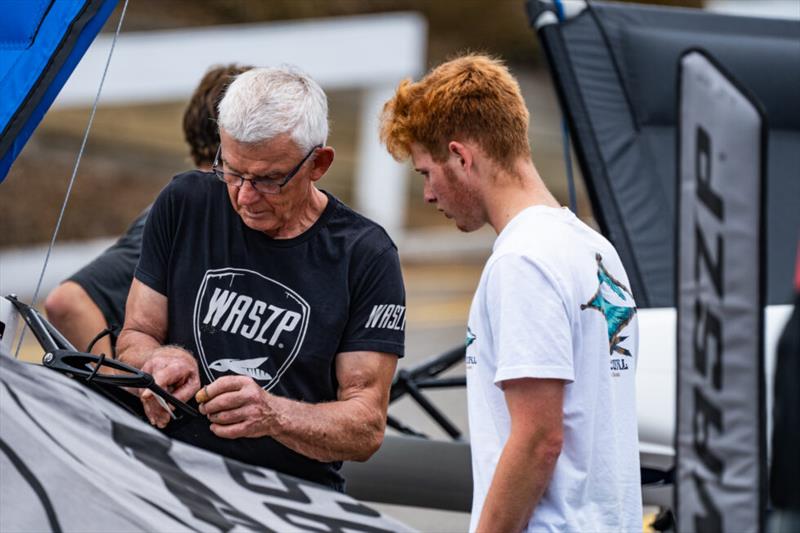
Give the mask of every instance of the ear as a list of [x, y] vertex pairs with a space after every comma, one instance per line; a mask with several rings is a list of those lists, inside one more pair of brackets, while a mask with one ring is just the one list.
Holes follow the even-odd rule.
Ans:
[[327, 171], [333, 162], [335, 154], [335, 150], [329, 146], [324, 146], [324, 147], [317, 149], [312, 161], [313, 167], [310, 179], [313, 181], [318, 181]]
[[468, 173], [473, 169], [474, 159], [474, 154], [472, 150], [469, 146], [457, 141], [452, 141], [448, 144], [448, 148], [451, 158], [456, 161], [460, 169], [466, 173]]

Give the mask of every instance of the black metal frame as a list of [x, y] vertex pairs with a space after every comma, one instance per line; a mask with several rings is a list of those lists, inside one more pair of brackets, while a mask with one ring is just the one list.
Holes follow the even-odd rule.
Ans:
[[[422, 393], [422, 389], [429, 389], [459, 387], [463, 387], [467, 384], [465, 377], [436, 378], [438, 375], [464, 360], [466, 346], [460, 345], [413, 368], [399, 370], [392, 384], [390, 395], [390, 404], [407, 394], [411, 396], [428, 415], [455, 441], [463, 441], [461, 431]], [[404, 434], [425, 438], [430, 438], [425, 434], [417, 431], [404, 424], [389, 414], [387, 420], [387, 425]]]
[[[140, 417], [144, 417], [139, 399], [125, 391], [121, 387], [146, 388], [175, 408], [179, 414], [174, 414], [177, 419], [180, 414], [197, 417], [202, 416], [197, 410], [176, 398], [157, 384], [151, 374], [116, 360], [79, 351], [51, 324], [35, 309], [20, 301], [15, 296], [7, 296], [9, 300], [29, 327], [45, 352], [42, 361], [43, 366], [59, 372], [88, 386]], [[99, 372], [103, 368], [113, 369], [113, 373]]]

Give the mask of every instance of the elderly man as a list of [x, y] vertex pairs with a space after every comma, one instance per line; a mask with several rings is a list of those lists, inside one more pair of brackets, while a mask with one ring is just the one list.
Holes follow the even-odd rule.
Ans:
[[424, 179], [424, 197], [464, 231], [473, 231], [488, 223], [498, 235], [471, 306], [466, 337], [466, 371], [474, 485], [471, 531], [608, 531], [641, 530], [641, 506], [634, 378], [638, 343], [635, 305], [622, 264], [612, 245], [556, 202], [535, 168], [528, 143], [528, 113], [517, 83], [502, 63], [484, 56], [468, 55], [440, 65], [419, 82], [404, 81], [385, 107], [381, 136], [395, 158], [410, 158]]
[[405, 298], [397, 250], [385, 231], [315, 186], [333, 162], [335, 150], [327, 145], [327, 100], [321, 88], [309, 77], [294, 68], [257, 68], [240, 75], [230, 86], [219, 106], [220, 148], [211, 174], [192, 172], [177, 176], [162, 192], [153, 207], [145, 231], [142, 253], [126, 308], [126, 321], [118, 343], [121, 360], [153, 374], [159, 384], [186, 401], [202, 387], [200, 411], [207, 417], [174, 421], [149, 392], [141, 394], [144, 410], [151, 422], [177, 438], [242, 461], [275, 469], [342, 490], [344, 482], [338, 471], [342, 460], [367, 460], [382, 444], [391, 379], [404, 346]]

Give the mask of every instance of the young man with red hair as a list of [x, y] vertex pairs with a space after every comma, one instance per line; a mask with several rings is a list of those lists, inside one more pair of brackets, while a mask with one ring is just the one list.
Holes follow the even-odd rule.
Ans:
[[557, 202], [536, 171], [528, 143], [528, 113], [517, 82], [502, 63], [486, 56], [467, 55], [440, 65], [418, 82], [403, 81], [383, 110], [381, 138], [396, 160], [411, 158], [416, 169], [424, 178], [424, 197], [463, 231], [474, 231], [488, 223], [498, 235], [471, 306], [466, 339], [467, 384], [474, 484], [471, 531], [606, 531], [641, 530], [641, 501], [634, 377], [638, 347], [636, 308], [622, 263], [612, 245]]

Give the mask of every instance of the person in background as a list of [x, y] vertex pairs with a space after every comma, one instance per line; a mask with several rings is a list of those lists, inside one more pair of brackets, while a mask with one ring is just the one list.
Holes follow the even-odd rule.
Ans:
[[473, 299], [466, 334], [466, 373], [474, 487], [470, 530], [485, 532], [550, 531], [641, 531], [642, 512], [634, 377], [638, 347], [638, 328], [635, 304], [623, 266], [612, 244], [558, 204], [537, 172], [528, 143], [529, 114], [516, 81], [500, 61], [481, 55], [465, 55], [436, 67], [419, 82], [403, 81], [383, 109], [380, 137], [396, 160], [410, 159], [424, 180], [424, 198], [467, 233], [489, 224], [498, 235]]
[[774, 388], [772, 449], [772, 460], [770, 476], [770, 498], [773, 508], [769, 519], [767, 531], [771, 533], [787, 533], [800, 531], [800, 438], [800, 389], [797, 384], [800, 380], [800, 242], [798, 246], [794, 284], [794, 307], [778, 343], [775, 371]]
[[366, 461], [383, 441], [391, 380], [404, 349], [405, 295], [397, 248], [383, 229], [316, 186], [334, 161], [334, 148], [327, 146], [328, 114], [326, 95], [315, 81], [294, 67], [255, 68], [237, 77], [219, 104], [220, 145], [210, 173], [189, 172], [175, 177], [157, 198], [145, 227], [142, 251], [128, 299], [125, 322], [118, 344], [120, 360], [152, 374], [157, 383], [182, 401], [197, 397], [203, 416], [173, 421], [148, 389], [139, 395], [147, 417], [170, 436], [249, 464], [267, 467], [342, 491], [345, 483], [339, 472], [343, 460]]
[[[92, 350], [95, 354], [113, 354], [113, 345], [124, 321], [126, 300], [141, 249], [143, 228], [151, 206], [148, 206], [131, 224], [122, 236], [99, 256], [74, 274], [49, 293], [45, 301], [45, 311], [50, 322], [79, 350], [86, 350], [90, 342], [101, 332], [108, 331], [109, 335], [97, 340]], [[226, 88], [236, 76], [252, 67], [230, 64], [210, 68], [200, 81], [189, 101], [183, 116], [183, 131], [193, 162], [199, 170], [209, 172], [219, 144], [219, 136], [216, 122], [217, 106]]]

